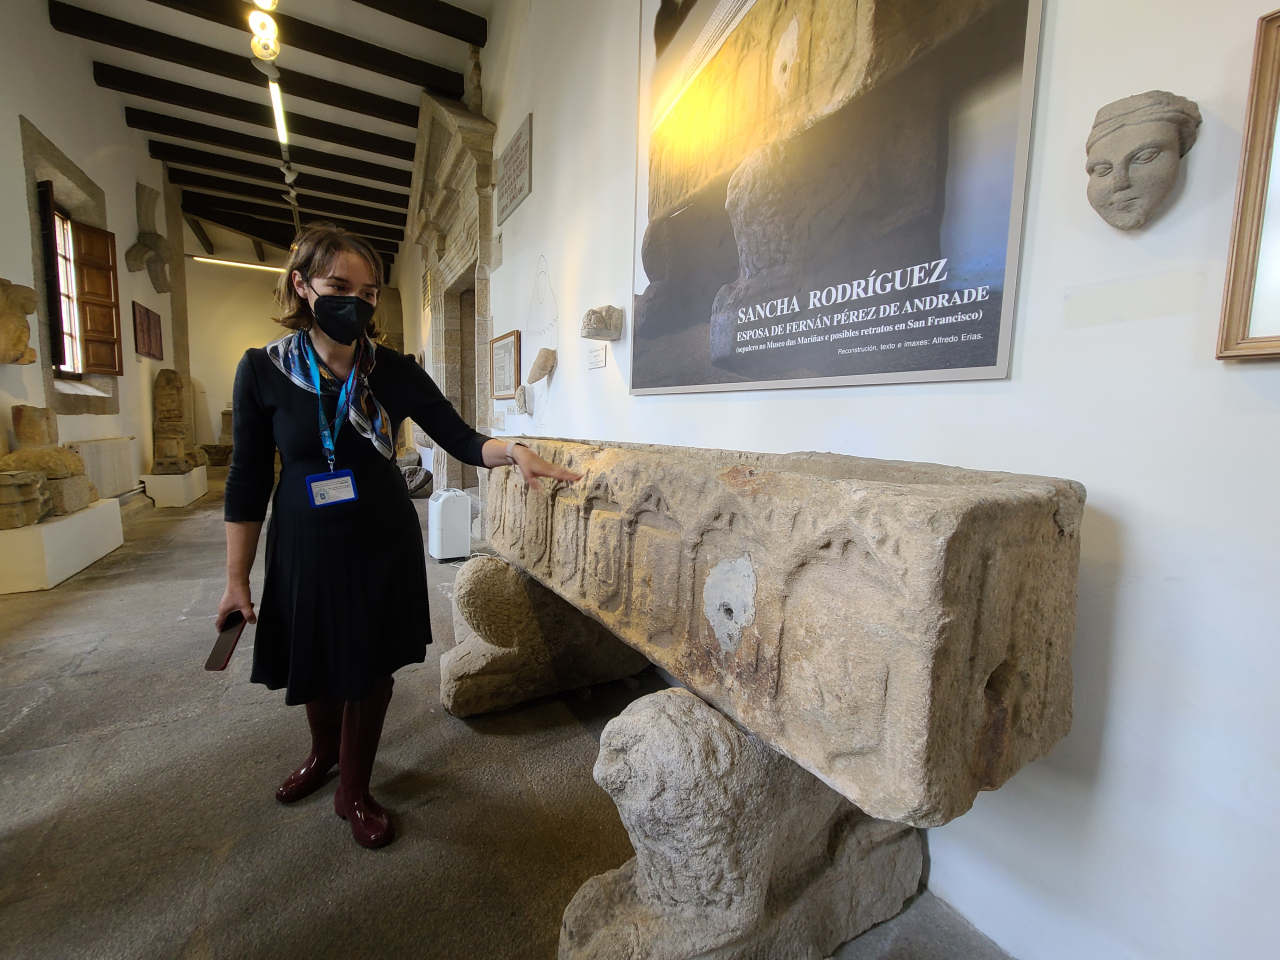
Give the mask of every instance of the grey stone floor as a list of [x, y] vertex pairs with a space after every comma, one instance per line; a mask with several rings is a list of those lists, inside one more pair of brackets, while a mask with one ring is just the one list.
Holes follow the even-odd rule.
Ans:
[[[251, 630], [223, 675], [201, 669], [213, 639], [212, 616], [225, 581], [220, 486], [188, 509], [143, 510], [127, 521], [124, 547], [51, 591], [0, 598], [0, 958], [449, 958], [553, 958], [561, 912], [583, 880], [623, 863], [633, 852], [612, 803], [590, 778], [601, 728], [629, 702], [664, 685], [650, 672], [635, 693], [619, 682], [596, 687], [591, 700], [548, 698], [485, 720], [459, 722], [440, 709], [438, 655], [452, 634], [445, 595], [457, 568], [428, 561], [434, 633], [426, 663], [400, 671], [374, 776], [375, 793], [395, 814], [400, 837], [384, 851], [364, 851], [332, 812], [332, 788], [287, 808], [274, 801], [274, 788], [308, 748], [304, 716], [276, 694], [248, 683]], [[901, 916], [840, 950], [842, 960], [1004, 957], [947, 907], [925, 894]]]

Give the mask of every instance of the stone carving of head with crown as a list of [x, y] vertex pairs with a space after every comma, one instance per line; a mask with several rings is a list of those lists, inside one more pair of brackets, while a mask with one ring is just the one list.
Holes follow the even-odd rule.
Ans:
[[1196, 103], [1166, 91], [1150, 91], [1110, 103], [1099, 110], [1087, 143], [1088, 200], [1095, 210], [1107, 223], [1120, 230], [1134, 230], [1146, 224], [1161, 207], [1175, 186], [1181, 160], [1195, 144], [1202, 117]]

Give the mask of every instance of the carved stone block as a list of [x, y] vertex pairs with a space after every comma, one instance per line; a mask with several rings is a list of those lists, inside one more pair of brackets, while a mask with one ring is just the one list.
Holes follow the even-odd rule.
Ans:
[[36, 523], [48, 514], [52, 506], [48, 482], [42, 473], [19, 470], [0, 471], [0, 529], [11, 529]]
[[55, 413], [48, 408], [19, 404], [11, 408], [13, 431], [20, 447], [45, 446], [57, 446], [59, 441], [57, 422]]
[[221, 431], [219, 436], [218, 445], [230, 447], [233, 443], [234, 430], [233, 429], [233, 410], [229, 407], [221, 411]]
[[671, 689], [640, 698], [604, 728], [594, 778], [613, 797], [637, 855], [620, 868], [586, 881], [563, 914], [559, 960], [739, 960], [821, 958], [876, 923], [894, 916], [917, 889], [922, 866], [922, 845], [916, 829], [871, 818], [807, 772], [737, 726], [688, 691]]
[[196, 467], [183, 455], [182, 457], [161, 457], [154, 459], [150, 471], [150, 475], [178, 475], [192, 472]]
[[208, 464], [214, 466], [225, 466], [229, 464], [233, 448], [229, 445], [217, 444], [202, 444], [201, 448], [207, 456]]
[[80, 475], [61, 479], [49, 480], [49, 490], [51, 497], [51, 515], [56, 516], [67, 515], [86, 508], [97, 499], [96, 491], [86, 475]]
[[459, 717], [500, 710], [532, 698], [630, 676], [649, 666], [647, 659], [623, 643], [602, 626], [505, 561], [495, 557], [475, 557], [462, 566], [454, 586], [455, 623], [461, 618], [471, 630], [459, 632], [458, 643], [441, 657], [441, 700], [447, 711]]
[[184, 380], [176, 370], [166, 368], [159, 371], [154, 383], [152, 399], [153, 407], [153, 463], [150, 473], [154, 475], [166, 475], [185, 474], [209, 462], [206, 453], [188, 443], [189, 433]]
[[1073, 481], [820, 454], [769, 455], [672, 447], [532, 440], [537, 453], [585, 475], [578, 483], [531, 491], [510, 467], [491, 473], [488, 525], [495, 550], [600, 623], [755, 734], [876, 817], [921, 826], [941, 825], [968, 810], [979, 790], [997, 788], [1027, 762], [1046, 756], [1071, 723], [1071, 659], [1084, 489]]
[[12, 452], [0, 459], [0, 471], [33, 471], [41, 473], [48, 479], [60, 479], [85, 474], [83, 459], [76, 452], [62, 446], [41, 446], [39, 447], [26, 447]]
[[619, 340], [622, 336], [625, 313], [622, 308], [610, 305], [589, 309], [583, 317], [580, 334], [581, 338], [609, 341]]

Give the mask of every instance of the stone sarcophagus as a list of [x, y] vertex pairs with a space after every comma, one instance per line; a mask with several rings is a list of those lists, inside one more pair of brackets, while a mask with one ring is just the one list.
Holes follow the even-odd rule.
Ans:
[[1026, 763], [1047, 755], [1071, 724], [1071, 659], [1084, 488], [1074, 481], [821, 454], [770, 455], [661, 446], [528, 440], [540, 454], [584, 474], [578, 483], [529, 488], [511, 467], [494, 470], [488, 512], [491, 544], [498, 552], [678, 678], [686, 686], [876, 818], [921, 826], [938, 826], [968, 811], [978, 791], [998, 787]]

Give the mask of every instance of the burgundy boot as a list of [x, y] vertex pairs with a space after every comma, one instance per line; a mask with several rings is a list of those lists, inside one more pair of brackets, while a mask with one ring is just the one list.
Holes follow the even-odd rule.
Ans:
[[322, 698], [308, 702], [305, 706], [312, 739], [311, 753], [303, 764], [289, 775], [275, 793], [278, 801], [285, 803], [291, 803], [309, 795], [319, 789], [324, 783], [328, 773], [339, 760], [343, 712], [342, 702]]
[[390, 843], [394, 837], [394, 830], [387, 812], [370, 795], [368, 789], [373, 766], [392, 689], [390, 683], [361, 700], [346, 702], [342, 723], [339, 785], [335, 795], [334, 808], [338, 816], [349, 821], [354, 839], [365, 848], [377, 848]]

